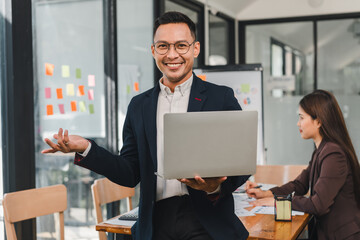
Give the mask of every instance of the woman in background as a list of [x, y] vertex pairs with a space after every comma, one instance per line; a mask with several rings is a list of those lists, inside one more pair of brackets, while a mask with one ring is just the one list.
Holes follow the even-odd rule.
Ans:
[[[274, 195], [286, 195], [294, 193], [292, 200], [292, 209], [309, 213], [315, 215], [315, 223], [314, 230], [310, 234], [312, 239], [336, 240], [340, 239], [353, 240], [360, 240], [360, 169], [358, 160], [353, 145], [349, 136], [343, 116], [339, 106], [334, 96], [329, 92], [322, 90], [317, 90], [312, 93], [305, 96], [299, 103], [299, 120], [297, 124], [302, 138], [307, 139], [313, 139], [316, 147], [308, 166], [295, 180], [278, 187], [265, 191], [253, 188], [258, 184], [248, 181], [246, 184], [247, 195], [259, 199], [253, 202], [254, 205], [274, 205]], [[310, 197], [304, 196], [310, 189]]]

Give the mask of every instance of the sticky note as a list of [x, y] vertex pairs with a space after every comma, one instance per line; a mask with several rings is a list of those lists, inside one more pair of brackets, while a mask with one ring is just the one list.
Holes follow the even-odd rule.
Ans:
[[90, 114], [94, 114], [94, 105], [93, 104], [89, 104], [88, 108], [89, 106], [89, 110]]
[[94, 100], [94, 90], [93, 89], [89, 89], [88, 92], [88, 99], [90, 100]]
[[126, 89], [127, 94], [130, 94], [131, 92], [131, 88], [129, 84], [128, 86], [127, 84]]
[[95, 85], [95, 75], [88, 75], [88, 86], [90, 87], [94, 87]]
[[140, 83], [136, 82], [134, 84], [134, 91], [138, 92], [139, 90], [139, 84]]
[[46, 106], [47, 110], [47, 115], [50, 116], [48, 115], [53, 115], [53, 105], [48, 105]]
[[57, 88], [56, 91], [57, 95], [57, 99], [63, 99], [63, 97], [62, 88]]
[[79, 84], [78, 89], [77, 95], [80, 96], [84, 96], [85, 95], [84, 86], [85, 85], [80, 85]]
[[197, 75], [201, 80], [206, 81], [206, 75]]
[[80, 101], [79, 104], [79, 108], [80, 112], [86, 112], [86, 106], [84, 101]]
[[46, 63], [45, 64], [45, 74], [49, 76], [53, 76], [54, 68], [54, 64]]
[[70, 69], [69, 65], [62, 65], [62, 76], [63, 78], [67, 78], [70, 77]]
[[76, 101], [72, 101], [70, 102], [71, 106], [71, 111], [74, 111], [72, 112], [77, 111], [77, 105]]
[[59, 110], [61, 114], [65, 114], [64, 104], [58, 104]]
[[241, 84], [241, 91], [244, 93], [249, 93], [250, 91], [250, 84]]
[[81, 77], [81, 69], [80, 68], [76, 68], [76, 72], [75, 76], [76, 74], [76, 78], [80, 79]]
[[45, 88], [45, 98], [49, 99], [50, 97], [51, 99], [51, 88]]
[[74, 96], [75, 95], [74, 88], [74, 84], [66, 84], [67, 94], [69, 96]]

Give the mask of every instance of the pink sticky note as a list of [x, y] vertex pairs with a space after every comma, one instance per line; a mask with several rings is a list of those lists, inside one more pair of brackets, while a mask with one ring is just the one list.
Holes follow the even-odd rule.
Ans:
[[61, 114], [65, 114], [64, 104], [58, 104], [59, 110]]
[[45, 88], [45, 98], [51, 98], [51, 88]]
[[89, 89], [88, 92], [88, 99], [90, 100], [94, 100], [94, 90], [93, 89]]
[[93, 87], [95, 86], [95, 75], [88, 75], [88, 86]]

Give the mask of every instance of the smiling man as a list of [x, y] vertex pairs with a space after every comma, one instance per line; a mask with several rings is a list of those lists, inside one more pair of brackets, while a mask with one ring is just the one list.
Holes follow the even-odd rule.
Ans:
[[139, 219], [132, 229], [134, 240], [202, 240], [247, 239], [248, 232], [234, 212], [234, 204], [232, 192], [246, 181], [249, 176], [205, 178], [196, 175], [194, 179], [165, 180], [153, 174], [158, 171], [158, 162], [163, 162], [163, 117], [165, 113], [203, 111], [242, 110], [232, 90], [227, 87], [216, 85], [202, 81], [192, 72], [194, 60], [200, 53], [200, 44], [196, 39], [196, 33], [195, 24], [184, 14], [177, 12], [167, 12], [156, 20], [154, 26], [154, 42], [151, 47], [152, 53], [158, 67], [163, 75], [155, 87], [133, 98], [130, 102], [123, 130], [123, 137], [124, 143], [119, 156], [115, 155], [100, 147], [93, 141], [74, 135], [69, 135], [61, 129], [54, 136], [58, 143], [45, 139], [46, 143], [52, 148], [43, 151], [43, 153], [52, 153], [57, 151], [68, 152], [76, 152], [75, 163], [105, 176], [114, 182], [124, 186], [133, 187], [140, 183]]

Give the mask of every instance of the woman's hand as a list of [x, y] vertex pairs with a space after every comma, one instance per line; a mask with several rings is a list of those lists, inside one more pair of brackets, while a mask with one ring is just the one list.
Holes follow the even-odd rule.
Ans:
[[249, 181], [247, 181], [245, 186], [245, 190], [248, 196], [251, 197], [258, 199], [270, 197], [274, 198], [273, 197], [273, 195], [271, 191], [270, 190], [264, 191], [259, 188], [255, 188], [259, 185], [257, 183]]

